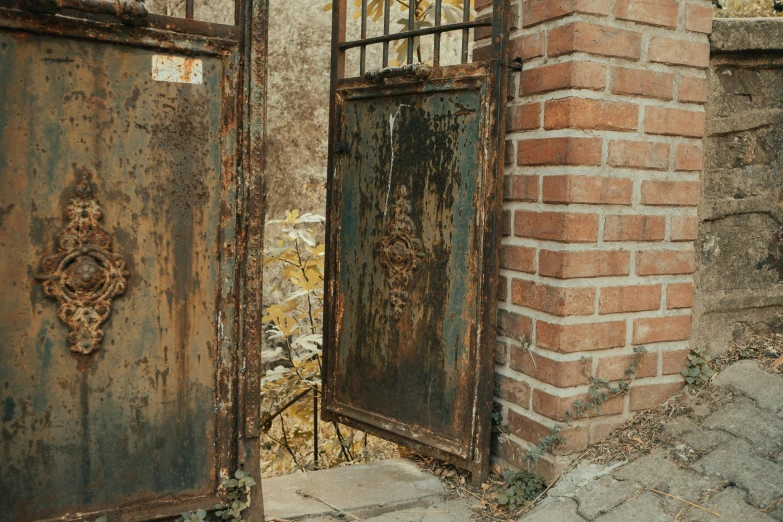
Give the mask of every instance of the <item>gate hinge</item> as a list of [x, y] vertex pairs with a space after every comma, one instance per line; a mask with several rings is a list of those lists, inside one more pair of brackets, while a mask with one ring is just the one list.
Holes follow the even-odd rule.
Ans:
[[523, 69], [523, 62], [521, 58], [517, 57], [518, 58], [509, 59], [508, 64], [509, 69], [513, 70], [514, 71], [522, 71]]

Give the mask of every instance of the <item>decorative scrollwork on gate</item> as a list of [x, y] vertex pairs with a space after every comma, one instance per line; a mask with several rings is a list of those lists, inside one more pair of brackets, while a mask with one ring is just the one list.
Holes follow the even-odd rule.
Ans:
[[411, 204], [408, 198], [408, 188], [403, 184], [396, 190], [396, 200], [392, 209], [393, 215], [391, 220], [387, 226], [387, 235], [380, 241], [380, 261], [386, 272], [386, 277], [391, 289], [390, 294], [391, 313], [395, 320], [399, 320], [408, 301], [407, 289], [412, 283], [414, 274], [418, 269], [424, 257], [422, 241], [416, 237], [415, 225], [410, 217], [411, 209]]
[[78, 179], [71, 198], [65, 210], [64, 219], [68, 222], [57, 236], [57, 252], [42, 258], [40, 272], [36, 277], [41, 280], [45, 295], [58, 301], [58, 317], [71, 329], [67, 339], [74, 353], [89, 354], [99, 349], [104, 333], [99, 327], [110, 315], [113, 298], [124, 293], [129, 275], [124, 257], [111, 251], [112, 238], [99, 223], [102, 215], [101, 207], [94, 196], [90, 172], [82, 168], [77, 174]]

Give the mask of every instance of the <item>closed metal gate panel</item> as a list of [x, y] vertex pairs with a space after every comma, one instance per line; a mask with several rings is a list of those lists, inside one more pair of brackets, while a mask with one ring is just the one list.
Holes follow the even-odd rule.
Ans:
[[[337, 420], [472, 469], [476, 481], [482, 480], [487, 471], [497, 276], [497, 248], [502, 170], [502, 103], [505, 79], [503, 62], [504, 2], [496, 3], [494, 61], [443, 67], [409, 63], [400, 67], [368, 71], [361, 78], [342, 79], [342, 56], [333, 57], [333, 78], [328, 212], [324, 418]], [[339, 37], [334, 44], [337, 53], [357, 43], [343, 43]], [[334, 14], [338, 35], [344, 13]]]
[[[240, 345], [240, 269], [248, 236], [261, 234], [242, 220], [247, 197], [260, 191], [257, 184], [241, 178], [243, 93], [242, 50], [237, 39], [185, 36], [161, 31], [0, 9], [0, 237], [3, 298], [0, 302], [0, 401], [2, 405], [0, 458], [0, 520], [91, 520], [104, 513], [112, 521], [167, 519], [183, 511], [212, 507], [222, 499], [221, 483], [240, 466], [259, 477], [253, 442], [243, 438], [245, 412], [239, 409], [238, 394], [245, 391], [240, 368], [250, 365], [258, 347]], [[260, 517], [260, 494], [253, 511]]]

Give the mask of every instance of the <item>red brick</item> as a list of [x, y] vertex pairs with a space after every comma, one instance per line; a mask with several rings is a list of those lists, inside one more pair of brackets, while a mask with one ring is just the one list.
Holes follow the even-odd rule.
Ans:
[[667, 309], [675, 309], [690, 308], [693, 306], [694, 296], [694, 288], [692, 283], [672, 283], [667, 285], [666, 296]]
[[650, 285], [648, 286], [623, 286], [602, 288], [599, 303], [599, 313], [603, 314], [657, 310], [661, 308], [661, 285]]
[[508, 280], [503, 276], [499, 276], [498, 287], [498, 297], [499, 301], [507, 301], [508, 295]]
[[538, 201], [539, 176], [513, 175], [509, 175], [504, 178], [505, 184], [504, 199], [510, 201]]
[[673, 395], [683, 387], [683, 383], [663, 383], [659, 384], [652, 384], [636, 386], [632, 387], [630, 393], [629, 410], [634, 411], [643, 410], [654, 407]]
[[636, 378], [654, 377], [657, 376], [658, 364], [658, 352], [649, 353], [620, 356], [601, 358], [598, 364], [595, 377], [599, 379], [606, 379], [612, 381], [617, 381], [628, 377], [627, 373], [638, 357], [638, 362], [636, 365]]
[[474, 3], [474, 8], [476, 11], [480, 11], [493, 5], [493, 0], [475, 0]]
[[648, 60], [651, 62], [663, 63], [673, 65], [682, 65], [706, 69], [709, 65], [710, 48], [708, 43], [695, 42], [658, 36], [651, 37], [648, 49]]
[[524, 338], [530, 339], [532, 335], [532, 318], [505, 310], [499, 308], [498, 313], [498, 322], [499, 332], [503, 335], [515, 339], [520, 340]]
[[507, 245], [502, 245], [500, 252], [500, 266], [503, 268], [529, 273], [535, 273], [535, 262], [536, 252], [535, 248], [521, 246]]
[[556, 287], [527, 280], [516, 279], [512, 281], [512, 302], [517, 305], [560, 316], [581, 315], [589, 315], [593, 314], [596, 291], [594, 288], [568, 288]]
[[539, 256], [539, 273], [544, 276], [554, 277], [562, 279], [615, 276], [629, 275], [630, 269], [630, 251], [583, 251], [577, 252], [541, 250]]
[[578, 13], [601, 15], [609, 15], [609, 0], [525, 0], [523, 3], [523, 27], [529, 27], [550, 20], [563, 17], [571, 14]]
[[699, 188], [699, 182], [671, 181], [643, 180], [641, 187], [641, 203], [645, 205], [688, 206], [697, 206], [700, 198]]
[[697, 145], [679, 145], [677, 149], [676, 158], [676, 170], [681, 171], [701, 171], [703, 167], [703, 151], [701, 146]]
[[529, 407], [531, 390], [529, 385], [523, 382], [515, 380], [509, 377], [495, 373], [495, 395], [512, 403], [526, 408]]
[[541, 212], [520, 210], [515, 212], [514, 221], [514, 234], [519, 237], [567, 242], [593, 242], [597, 241], [598, 225], [598, 216], [594, 214], [588, 214], [561, 212]]
[[[550, 394], [539, 389], [533, 389], [533, 411], [552, 419], [560, 421], [566, 420], [566, 412], [574, 412], [573, 402], [580, 399], [584, 404], [590, 401], [589, 395], [583, 395], [568, 397], [558, 397]], [[622, 413], [624, 398], [622, 395], [616, 395], [600, 405], [600, 411], [590, 410], [585, 412], [585, 417], [592, 417], [600, 415], [609, 415]]]
[[483, 45], [474, 47], [471, 59], [473, 63], [487, 61], [489, 61], [491, 57], [491, 45]]
[[572, 61], [539, 67], [526, 70], [521, 78], [520, 94], [528, 95], [566, 89], [577, 89], [602, 90], [606, 87], [606, 66], [595, 63], [579, 61]]
[[515, 99], [518, 93], [518, 89], [517, 86], [520, 73], [513, 71], [509, 71], [507, 79], [507, 85], [506, 100], [510, 101]]
[[636, 260], [636, 273], [641, 276], [652, 275], [667, 275], [692, 274], [695, 270], [695, 253], [692, 249], [683, 251], [652, 251], [638, 252]]
[[707, 83], [706, 79], [689, 77], [684, 77], [680, 79], [678, 90], [678, 100], [682, 102], [703, 104], [707, 102], [708, 94]]
[[517, 161], [518, 165], [587, 165], [597, 166], [601, 164], [601, 154], [602, 142], [601, 138], [573, 137], [559, 137], [557, 138], [548, 138], [519, 140], [518, 147]]
[[504, 165], [513, 165], [515, 161], [515, 148], [513, 140], [506, 140], [504, 148]]
[[662, 241], [665, 237], [665, 218], [661, 216], [617, 215], [611, 215], [605, 217], [604, 234], [604, 241]]
[[[492, 33], [492, 26], [480, 26], [475, 28], [474, 29], [474, 41], [478, 42], [478, 41], [487, 39], [491, 37]], [[480, 16], [475, 19], [478, 21], [491, 20], [492, 16], [491, 14], [489, 15]]]
[[581, 22], [575, 22], [549, 30], [548, 51], [549, 56], [557, 56], [577, 52], [583, 52], [603, 56], [624, 58], [638, 60], [641, 55], [641, 33]]
[[544, 113], [544, 126], [546, 130], [568, 129], [601, 130], [632, 131], [638, 130], [639, 108], [636, 104], [609, 102], [583, 98], [569, 97], [546, 102]]
[[615, 17], [622, 20], [628, 20], [650, 25], [673, 28], [677, 26], [678, 10], [679, 8], [678, 3], [673, 0], [617, 0], [615, 8]]
[[679, 374], [686, 369], [686, 364], [687, 358], [690, 353], [690, 349], [683, 349], [685, 350], [680, 350], [662, 353], [663, 361], [662, 367], [663, 375]]
[[673, 74], [644, 70], [624, 68], [617, 68], [613, 69], [612, 80], [612, 92], [616, 94], [632, 95], [669, 100], [673, 98]]
[[[501, 341], [496, 341], [495, 358], [495, 364], [506, 365], [508, 364], [508, 346], [505, 342]], [[499, 374], [495, 374], [496, 376]]]
[[697, 32], [708, 34], [712, 33], [713, 19], [713, 10], [712, 6], [706, 6], [690, 4], [686, 8], [686, 21], [685, 26], [687, 30]]
[[507, 132], [511, 132], [531, 130], [540, 128], [541, 103], [532, 103], [524, 105], [509, 107], [507, 114]]
[[591, 368], [589, 361], [578, 360], [574, 361], [557, 361], [529, 351], [516, 348], [510, 353], [510, 367], [516, 370], [534, 378], [539, 381], [559, 387], [571, 387], [589, 383], [588, 376]]
[[691, 315], [680, 316], [636, 319], [633, 323], [633, 344], [640, 344], [686, 340], [690, 340], [691, 330]]
[[[511, 433], [538, 446], [543, 438], [551, 435], [551, 428], [513, 410], [509, 410], [508, 417], [508, 428]], [[580, 426], [564, 430], [560, 433], [563, 437], [563, 442], [552, 448], [551, 453], [555, 455], [566, 455], [585, 450], [589, 443], [589, 426]]]
[[668, 169], [669, 163], [669, 145], [665, 143], [658, 143], [627, 141], [611, 141], [609, 145], [608, 154], [608, 164], [615, 167], [637, 168], [657, 170], [664, 170]]
[[541, 31], [536, 33], [526, 35], [513, 39], [509, 41], [509, 59], [513, 60], [519, 58], [525, 61], [535, 58], [544, 56], [545, 48], [545, 32]]
[[511, 440], [507, 439], [503, 434], [494, 434], [492, 440], [492, 454], [497, 456], [512, 465], [522, 469], [528, 469], [532, 473], [540, 475], [544, 478], [547, 483], [552, 482], [564, 472], [568, 465], [567, 459], [562, 459], [545, 453], [533, 466], [525, 459], [528, 449]]
[[677, 109], [654, 107], [647, 107], [645, 118], [645, 132], [649, 134], [694, 137], [703, 137], [705, 129], [705, 112], [700, 112], [688, 111]]
[[512, 214], [510, 210], [503, 210], [501, 218], [501, 236], [510, 236], [512, 233], [512, 218], [511, 214]]
[[692, 241], [697, 239], [698, 231], [698, 218], [695, 216], [672, 216], [671, 233], [671, 241]]
[[605, 349], [625, 346], [626, 326], [625, 321], [616, 321], [570, 325], [560, 325], [538, 320], [536, 324], [536, 346], [560, 352], [567, 353]]
[[630, 205], [633, 193], [633, 182], [627, 178], [616, 178], [568, 175], [560, 176], [544, 176], [543, 181], [543, 201], [555, 203], [613, 204], [618, 205]]

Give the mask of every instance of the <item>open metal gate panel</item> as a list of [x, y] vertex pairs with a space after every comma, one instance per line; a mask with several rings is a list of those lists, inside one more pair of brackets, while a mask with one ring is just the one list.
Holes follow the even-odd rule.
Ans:
[[[470, 21], [467, 1], [464, 22], [441, 26], [441, 0], [436, 1], [435, 26], [415, 30], [412, 8], [406, 33], [389, 33], [389, 1], [384, 1], [384, 35], [367, 39], [367, 0], [362, 1], [361, 39], [346, 42], [346, 1], [333, 3], [332, 67], [329, 152], [323, 418], [336, 420], [472, 470], [474, 482], [483, 481], [488, 470], [497, 297], [498, 247], [500, 232], [506, 81], [507, 1], [495, 0], [492, 18]], [[469, 29], [492, 25], [491, 60], [467, 64]], [[440, 34], [454, 29], [462, 32], [462, 65], [440, 67]], [[434, 62], [431, 67], [413, 63], [413, 37], [434, 34]], [[389, 43], [408, 38], [407, 65], [388, 68]], [[383, 44], [383, 70], [365, 71], [366, 46]], [[360, 78], [344, 78], [346, 50], [360, 48]]]
[[[262, 521], [259, 450], [259, 397], [266, 53], [267, 0], [249, 0], [238, 5], [236, 27], [151, 15], [139, 24], [125, 24], [105, 13], [84, 14], [66, 5], [59, 13], [28, 12], [29, 4], [0, 1], [0, 70], [6, 65], [0, 92], [0, 183], [3, 187], [0, 239], [3, 251], [4, 299], [0, 306], [3, 364], [0, 370], [3, 439], [0, 443], [0, 520], [91, 520], [105, 514], [112, 521], [171, 520], [183, 511], [213, 508], [223, 497], [222, 481], [241, 468], [259, 481], [245, 519]], [[110, 299], [87, 311], [101, 316], [95, 328], [65, 321], [74, 313], [51, 299], [56, 292], [40, 282], [103, 270], [116, 262], [111, 278], [125, 281]], [[47, 273], [58, 233], [95, 210], [89, 230], [100, 228], [104, 250], [93, 245], [95, 235], [83, 240], [82, 253], [95, 259], [75, 262], [61, 276]], [[205, 92], [149, 81], [155, 54], [199, 60]], [[81, 218], [67, 209], [81, 201]], [[209, 151], [192, 149], [205, 144]]]

